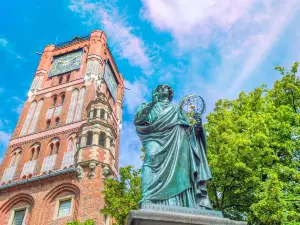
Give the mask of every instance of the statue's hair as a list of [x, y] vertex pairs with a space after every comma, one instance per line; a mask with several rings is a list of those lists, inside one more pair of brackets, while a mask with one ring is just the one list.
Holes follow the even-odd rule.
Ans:
[[160, 84], [162, 85], [159, 85], [156, 87], [155, 92], [157, 92], [159, 87], [163, 86], [167, 86], [168, 88], [169, 93], [168, 100], [171, 102], [174, 96], [174, 91], [173, 90], [169, 85], [165, 84]]

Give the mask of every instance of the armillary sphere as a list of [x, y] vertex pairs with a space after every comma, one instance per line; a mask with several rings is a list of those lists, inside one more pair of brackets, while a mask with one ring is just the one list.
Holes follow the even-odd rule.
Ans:
[[190, 115], [191, 116], [196, 113], [200, 114], [202, 116], [204, 113], [206, 109], [206, 105], [204, 100], [201, 96], [192, 94], [186, 96], [180, 101], [179, 106], [182, 113], [183, 114], [186, 116]]

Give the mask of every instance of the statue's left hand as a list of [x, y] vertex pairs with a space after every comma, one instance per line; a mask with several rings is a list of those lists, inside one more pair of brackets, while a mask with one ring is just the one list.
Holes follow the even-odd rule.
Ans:
[[202, 125], [202, 115], [198, 113], [195, 113], [194, 117], [197, 123], [197, 125], [203, 126]]

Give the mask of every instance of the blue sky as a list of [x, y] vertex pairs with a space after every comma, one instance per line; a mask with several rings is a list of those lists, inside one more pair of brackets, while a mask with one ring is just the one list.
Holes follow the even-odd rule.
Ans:
[[0, 158], [3, 156], [23, 105], [40, 57], [34, 52], [42, 52], [45, 45], [69, 40], [76, 36], [85, 36], [95, 29], [104, 30], [108, 36], [108, 42], [121, 72], [126, 80], [126, 87], [130, 89], [125, 92], [120, 161], [121, 166], [131, 164], [140, 167], [140, 143], [132, 123], [133, 115], [138, 105], [151, 99], [151, 90], [161, 83], [171, 84], [175, 93], [174, 102], [179, 102], [182, 97], [188, 94], [200, 94], [207, 101], [207, 113], [211, 111], [217, 99], [222, 98], [234, 99], [240, 91], [248, 91], [264, 83], [271, 84], [281, 76], [273, 70], [275, 65], [290, 67], [294, 61], [300, 61], [300, 1], [296, 0], [188, 0], [167, 0], [107, 1], [54, 0], [50, 1], [6, 1], [1, 4], [0, 37]]

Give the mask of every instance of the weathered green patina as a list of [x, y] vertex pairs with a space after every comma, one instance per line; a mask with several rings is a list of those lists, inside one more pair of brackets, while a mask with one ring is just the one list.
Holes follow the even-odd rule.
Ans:
[[173, 90], [167, 85], [159, 85], [152, 94], [152, 102], [140, 106], [134, 118], [134, 123], [146, 153], [144, 163], [142, 169], [142, 198], [141, 203], [150, 203], [195, 208], [204, 207], [210, 210], [211, 206], [207, 195], [206, 182], [212, 178], [206, 156], [206, 145], [205, 132], [202, 124], [200, 115], [196, 115], [197, 125], [190, 125], [189, 121], [182, 113], [178, 105], [170, 104], [173, 97]]

